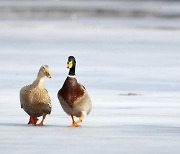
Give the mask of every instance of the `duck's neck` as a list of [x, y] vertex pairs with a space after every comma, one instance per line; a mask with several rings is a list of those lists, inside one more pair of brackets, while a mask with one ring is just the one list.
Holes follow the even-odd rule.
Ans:
[[44, 79], [45, 77], [36, 76], [38, 77], [36, 79], [33, 83], [34, 86], [38, 86], [40, 88], [44, 88]]
[[73, 77], [75, 77], [75, 66], [71, 67], [73, 68], [70, 68], [68, 76]]

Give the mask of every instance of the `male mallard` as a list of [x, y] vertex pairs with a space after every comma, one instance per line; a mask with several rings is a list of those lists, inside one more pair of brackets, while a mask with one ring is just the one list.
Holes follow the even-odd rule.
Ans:
[[41, 126], [42, 126], [46, 115], [51, 113], [52, 106], [51, 105], [51, 101], [47, 91], [44, 86], [44, 80], [45, 76], [49, 78], [51, 78], [51, 76], [49, 72], [49, 67], [46, 65], [42, 65], [44, 66], [41, 66], [37, 77], [35, 81], [31, 84], [22, 88], [20, 91], [20, 96], [21, 108], [25, 109], [24, 110], [30, 117], [28, 124], [36, 124], [38, 120], [37, 117], [43, 116], [42, 119], [42, 121], [38, 124], [36, 125]]
[[[70, 68], [68, 76], [65, 81], [61, 89], [59, 90], [57, 95], [61, 105], [63, 109], [67, 114], [71, 116], [72, 120], [72, 124], [69, 126], [73, 127], [76, 127], [81, 126], [77, 123], [81, 122], [85, 115], [88, 115], [90, 112], [92, 107], [90, 98], [85, 88], [85, 87], [78, 83], [75, 74], [76, 61], [75, 59], [72, 55], [68, 57], [67, 68]], [[78, 121], [75, 122], [74, 120], [74, 116], [79, 117], [80, 117]]]

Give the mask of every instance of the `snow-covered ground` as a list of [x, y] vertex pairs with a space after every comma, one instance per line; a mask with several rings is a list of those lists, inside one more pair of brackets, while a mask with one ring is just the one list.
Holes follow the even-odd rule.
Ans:
[[[112, 18], [89, 18], [87, 19], [76, 19], [68, 20], [64, 19], [56, 20], [20, 20], [13, 21], [9, 20], [0, 22], [0, 98], [0, 153], [4, 154], [15, 153], [19, 154], [62, 153], [85, 153], [90, 154], [94, 153], [131, 154], [179, 154], [180, 150], [180, 55], [180, 19], [122, 18], [123, 19]], [[75, 55], [77, 62], [77, 67], [76, 72], [78, 81], [84, 85], [92, 98], [93, 108], [89, 116], [85, 118], [81, 128], [70, 128], [71, 118], [64, 113], [60, 105], [56, 96], [57, 92], [62, 85], [67, 75], [68, 71], [66, 67], [67, 57], [70, 55]], [[28, 119], [27, 114], [20, 108], [19, 97], [19, 89], [25, 85], [32, 83], [36, 77], [39, 67], [43, 64], [49, 64], [52, 79], [46, 79], [45, 85], [48, 90], [52, 100], [53, 111], [51, 115], [47, 116], [43, 127], [27, 125]], [[136, 95], [126, 95], [132, 93]]]
[[[180, 148], [180, 97], [179, 93], [180, 87], [180, 75], [179, 71], [180, 61], [180, 54], [179, 50], [180, 34], [180, 30], [127, 28], [121, 24], [113, 25], [106, 25], [90, 24], [86, 21], [82, 22], [34, 22], [30, 21], [22, 22], [18, 21], [16, 22], [4, 22], [0, 24], [0, 57], [1, 65], [0, 69], [1, 73], [0, 80], [0, 112], [1, 116], [0, 121], [0, 153], [48, 153], [96, 153], [149, 154], [156, 153], [160, 154], [179, 153]], [[77, 77], [80, 82], [85, 85], [89, 92], [93, 103], [93, 109], [89, 116], [86, 117], [81, 128], [72, 128], [66, 127], [71, 123], [71, 119], [62, 110], [56, 96], [58, 89], [62, 86], [67, 74], [66, 62], [69, 55], [74, 55], [77, 60]], [[46, 80], [46, 86], [51, 96], [53, 108], [52, 114], [46, 118], [44, 127], [27, 126], [28, 117], [24, 111], [20, 108], [19, 99], [19, 91], [21, 87], [32, 82], [36, 77], [38, 69], [43, 64], [48, 64], [53, 78]], [[130, 96], [125, 95], [130, 92], [139, 94]]]

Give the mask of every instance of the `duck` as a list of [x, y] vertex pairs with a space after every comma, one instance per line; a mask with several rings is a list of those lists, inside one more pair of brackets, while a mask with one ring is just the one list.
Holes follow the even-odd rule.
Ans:
[[[90, 97], [85, 87], [79, 83], [78, 84], [77, 78], [75, 74], [76, 62], [76, 60], [74, 56], [70, 56], [68, 57], [67, 68], [69, 69], [69, 73], [63, 85], [59, 91], [58, 90], [57, 96], [61, 105], [63, 109], [67, 115], [71, 116], [72, 120], [72, 125], [71, 123], [70, 127], [77, 127], [82, 126], [78, 124], [81, 123], [84, 117], [89, 114], [92, 108], [92, 105]], [[74, 120], [74, 116], [80, 118], [76, 121]]]
[[[52, 109], [51, 100], [47, 90], [45, 88], [44, 83], [45, 77], [50, 78], [51, 78], [51, 76], [49, 70], [49, 66], [47, 65], [42, 65], [39, 70], [37, 77], [33, 83], [29, 85], [22, 87], [20, 91], [20, 100], [21, 108], [30, 116], [28, 124], [32, 124], [38, 126], [42, 126], [47, 114], [50, 114]], [[38, 124], [37, 125], [38, 117], [42, 116], [42, 119], [40, 123]]]

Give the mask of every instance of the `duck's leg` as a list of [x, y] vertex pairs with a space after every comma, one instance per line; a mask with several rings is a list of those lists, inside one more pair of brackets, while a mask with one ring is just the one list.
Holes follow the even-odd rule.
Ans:
[[79, 127], [80, 125], [75, 122], [74, 119], [73, 115], [71, 115], [72, 121], [72, 125], [71, 123], [70, 127]]
[[75, 122], [78, 123], [82, 122], [82, 121], [84, 117], [84, 115], [80, 115], [82, 116]]
[[43, 115], [41, 122], [38, 124], [35, 125], [37, 126], [43, 126], [43, 123], [46, 117], [46, 115]]
[[36, 124], [38, 120], [38, 118], [36, 117], [30, 116], [28, 124]]
[[33, 117], [34, 119], [34, 123], [32, 124], [36, 124], [39, 119], [37, 117]]
[[33, 118], [34, 117], [30, 116], [28, 124], [33, 124]]

